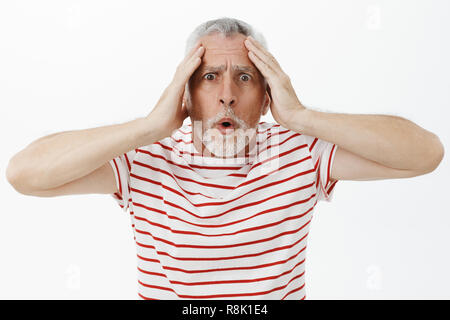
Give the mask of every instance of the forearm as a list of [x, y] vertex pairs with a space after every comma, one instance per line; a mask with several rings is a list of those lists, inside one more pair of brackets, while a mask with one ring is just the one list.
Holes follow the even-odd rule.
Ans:
[[409, 120], [397, 116], [385, 115], [343, 114], [320, 112], [306, 108], [305, 113], [299, 113], [293, 122], [293, 130], [331, 142], [344, 149], [370, 160], [392, 168], [417, 170], [426, 169], [433, 166], [444, 150], [438, 137], [433, 133], [422, 128]]
[[40, 138], [15, 155], [11, 160], [8, 167], [9, 174], [15, 182], [24, 188], [36, 190], [54, 188], [82, 177], [90, 173], [112, 159], [124, 153], [144, 145], [148, 145], [162, 138], [161, 132], [154, 126], [152, 121], [147, 118], [140, 118], [125, 123], [81, 130], [63, 132]]

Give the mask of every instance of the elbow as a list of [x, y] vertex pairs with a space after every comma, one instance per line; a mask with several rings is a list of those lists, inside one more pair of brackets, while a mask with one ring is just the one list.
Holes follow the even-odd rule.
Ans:
[[16, 191], [20, 193], [25, 194], [25, 187], [24, 189], [22, 184], [21, 186], [20, 179], [20, 172], [17, 168], [12, 162], [10, 159], [6, 171], [6, 178], [8, 182]]
[[445, 153], [445, 150], [443, 145], [439, 138], [440, 137], [435, 136], [435, 142], [433, 143], [433, 147], [431, 152], [430, 153], [428, 165], [425, 173], [429, 173], [437, 169], [442, 161], [444, 157]]
[[16, 167], [13, 165], [11, 160], [10, 160], [7, 167], [6, 172], [6, 178], [8, 182], [17, 192], [22, 193], [22, 189], [19, 185], [19, 173]]
[[438, 136], [436, 136], [437, 143], [436, 144], [436, 148], [434, 162], [434, 170], [439, 166], [443, 159], [445, 154], [445, 150], [443, 145]]
[[25, 195], [32, 195], [31, 189], [30, 189], [26, 183], [28, 179], [24, 179], [24, 171], [18, 167], [12, 159], [11, 159], [8, 164], [6, 171], [6, 178], [9, 184], [18, 192]]

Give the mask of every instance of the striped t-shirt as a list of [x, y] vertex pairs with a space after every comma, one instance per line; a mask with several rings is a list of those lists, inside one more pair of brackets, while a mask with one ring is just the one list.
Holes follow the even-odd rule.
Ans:
[[184, 125], [170, 136], [152, 144], [132, 150], [110, 161], [114, 171], [119, 192], [111, 194], [124, 211], [129, 211], [137, 250], [138, 296], [143, 299], [305, 299], [305, 262], [308, 233], [315, 205], [321, 200], [330, 201], [336, 181], [330, 181], [330, 173], [337, 146], [317, 138], [294, 132], [274, 123], [260, 122], [257, 128], [257, 151], [252, 154], [246, 163], [231, 163], [219, 162], [216, 158], [202, 157], [194, 146], [191, 135], [192, 127], [191, 123]]

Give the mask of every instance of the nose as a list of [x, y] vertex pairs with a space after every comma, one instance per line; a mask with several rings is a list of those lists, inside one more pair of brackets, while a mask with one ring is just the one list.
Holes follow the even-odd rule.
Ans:
[[237, 102], [237, 98], [235, 85], [231, 78], [231, 77], [224, 75], [224, 79], [222, 85], [222, 89], [219, 94], [219, 99], [220, 103], [226, 106], [233, 107], [235, 106]]

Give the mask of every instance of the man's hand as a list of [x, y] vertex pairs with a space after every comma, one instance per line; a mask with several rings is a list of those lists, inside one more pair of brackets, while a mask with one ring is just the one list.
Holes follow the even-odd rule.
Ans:
[[151, 112], [146, 118], [148, 119], [152, 118], [152, 123], [158, 123], [158, 128], [161, 132], [161, 138], [169, 136], [173, 133], [172, 132], [182, 126], [184, 120], [189, 116], [186, 108], [182, 101], [185, 89], [185, 85], [195, 71], [200, 65], [202, 60], [201, 58], [206, 51], [199, 41], [178, 66], [172, 81], [162, 94], [157, 104]]
[[291, 121], [300, 115], [299, 114], [306, 109], [300, 102], [291, 84], [290, 79], [287, 74], [285, 74], [276, 60], [260, 43], [250, 36], [243, 42], [249, 51], [248, 56], [268, 82], [268, 91], [271, 98], [271, 102], [270, 106], [271, 112], [276, 122], [286, 128], [291, 129]]

